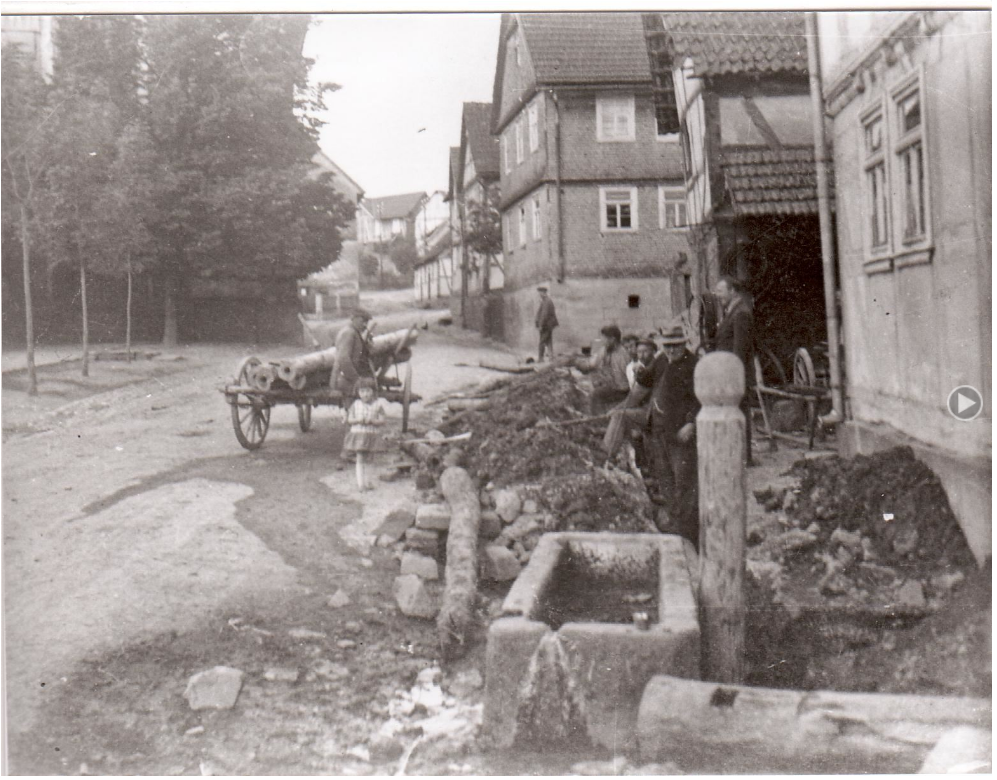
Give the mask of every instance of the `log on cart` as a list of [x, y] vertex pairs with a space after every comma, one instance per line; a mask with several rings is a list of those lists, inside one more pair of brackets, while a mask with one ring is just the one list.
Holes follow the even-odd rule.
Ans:
[[[317, 406], [331, 406], [346, 408], [353, 399], [351, 395], [329, 388], [335, 357], [335, 347], [280, 361], [264, 362], [256, 357], [249, 357], [240, 362], [233, 382], [221, 389], [230, 407], [233, 426], [237, 440], [248, 451], [261, 447], [269, 429], [272, 407], [282, 404], [293, 405], [297, 408], [299, 426], [303, 433], [311, 429], [313, 408]], [[411, 402], [420, 400], [412, 391], [411, 347], [418, 335], [415, 327], [380, 335], [370, 340], [371, 367], [378, 385], [377, 396], [402, 405], [402, 431], [407, 432]], [[399, 377], [399, 367], [405, 365], [403, 375]], [[387, 376], [393, 366], [396, 376]]]

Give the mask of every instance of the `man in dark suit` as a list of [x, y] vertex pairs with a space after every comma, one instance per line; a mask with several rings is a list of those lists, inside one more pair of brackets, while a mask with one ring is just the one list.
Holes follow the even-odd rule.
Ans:
[[650, 366], [636, 371], [638, 385], [652, 388], [650, 426], [655, 479], [671, 523], [661, 531], [678, 533], [698, 547], [699, 540], [697, 447], [695, 437], [695, 420], [701, 406], [694, 392], [694, 374], [697, 358], [686, 347], [686, 338], [681, 326], [667, 330], [663, 335], [663, 349]]
[[730, 276], [723, 276], [718, 281], [714, 289], [715, 295], [724, 306], [724, 314], [718, 326], [715, 341], [715, 351], [726, 351], [734, 353], [741, 361], [745, 371], [745, 393], [739, 406], [745, 417], [746, 465], [752, 465], [750, 392], [754, 385], [754, 345], [752, 308], [744, 284]]
[[359, 308], [352, 311], [350, 325], [342, 329], [337, 335], [335, 346], [336, 350], [335, 362], [330, 377], [330, 387], [351, 397], [354, 393], [355, 386], [359, 378], [373, 376], [367, 340], [364, 333], [371, 316], [367, 311]]
[[548, 287], [541, 286], [536, 289], [541, 297], [535, 319], [535, 325], [539, 332], [539, 348], [538, 361], [543, 362], [545, 351], [549, 353], [550, 359], [554, 357], [552, 342], [553, 331], [559, 324], [557, 318], [554, 304], [548, 294]]

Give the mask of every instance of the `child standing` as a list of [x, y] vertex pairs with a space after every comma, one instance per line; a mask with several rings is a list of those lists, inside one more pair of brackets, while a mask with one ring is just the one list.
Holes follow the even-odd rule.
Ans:
[[357, 393], [359, 398], [352, 403], [347, 412], [346, 420], [351, 427], [344, 441], [343, 453], [356, 453], [356, 477], [359, 490], [363, 492], [374, 488], [366, 479], [366, 463], [368, 455], [384, 451], [386, 447], [383, 438], [376, 432], [385, 415], [385, 400], [376, 398], [376, 383], [374, 379], [365, 377], [357, 381]]

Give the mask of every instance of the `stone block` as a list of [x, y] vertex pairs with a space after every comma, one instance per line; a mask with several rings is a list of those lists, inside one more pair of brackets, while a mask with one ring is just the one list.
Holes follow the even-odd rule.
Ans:
[[484, 550], [481, 562], [481, 575], [482, 579], [498, 582], [513, 580], [518, 576], [521, 570], [521, 566], [514, 553], [507, 548], [496, 545], [487, 545]]
[[231, 709], [235, 704], [241, 689], [244, 673], [240, 670], [225, 666], [217, 666], [196, 674], [189, 679], [184, 695], [192, 710], [213, 709]]
[[510, 488], [506, 488], [495, 492], [494, 496], [497, 513], [504, 522], [511, 523], [519, 516], [522, 506], [522, 502], [518, 492], [514, 489]]
[[445, 504], [422, 504], [417, 508], [415, 518], [415, 524], [416, 528], [426, 530], [444, 531], [449, 529], [451, 514], [449, 506]]
[[502, 531], [502, 535], [511, 541], [517, 541], [540, 530], [542, 519], [540, 515], [523, 513], [510, 525]]
[[329, 607], [338, 609], [346, 606], [350, 604], [351, 600], [348, 594], [341, 589], [338, 589], [335, 594], [329, 597], [326, 602]]
[[393, 593], [397, 604], [401, 612], [407, 616], [429, 619], [433, 619], [437, 614], [439, 607], [437, 600], [428, 590], [423, 581], [416, 575], [409, 574], [396, 577], [394, 582]]
[[381, 524], [373, 533], [379, 537], [378, 544], [381, 545], [380, 538], [384, 537], [389, 543], [380, 546], [387, 546], [402, 539], [405, 533], [415, 522], [416, 516], [413, 510], [406, 508], [398, 508], [389, 513]]
[[410, 528], [405, 535], [405, 547], [408, 549], [416, 550], [425, 554], [435, 556], [438, 550], [439, 542], [439, 532], [415, 528]]
[[526, 514], [534, 514], [538, 512], [538, 506], [536, 501], [532, 499], [528, 499], [523, 502], [522, 507], [522, 512]]
[[412, 574], [417, 576], [424, 580], [439, 580], [439, 567], [435, 558], [412, 551], [406, 551], [402, 556], [400, 574], [405, 575]]
[[496, 512], [489, 510], [481, 512], [479, 523], [479, 537], [490, 540], [496, 538], [502, 532], [502, 521]]

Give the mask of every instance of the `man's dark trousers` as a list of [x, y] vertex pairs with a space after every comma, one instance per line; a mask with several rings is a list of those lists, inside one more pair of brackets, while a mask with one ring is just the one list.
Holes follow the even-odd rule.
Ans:
[[553, 329], [546, 330], [541, 329], [539, 333], [539, 348], [538, 361], [544, 361], [545, 349], [550, 355], [552, 359], [554, 354], [552, 343]]

